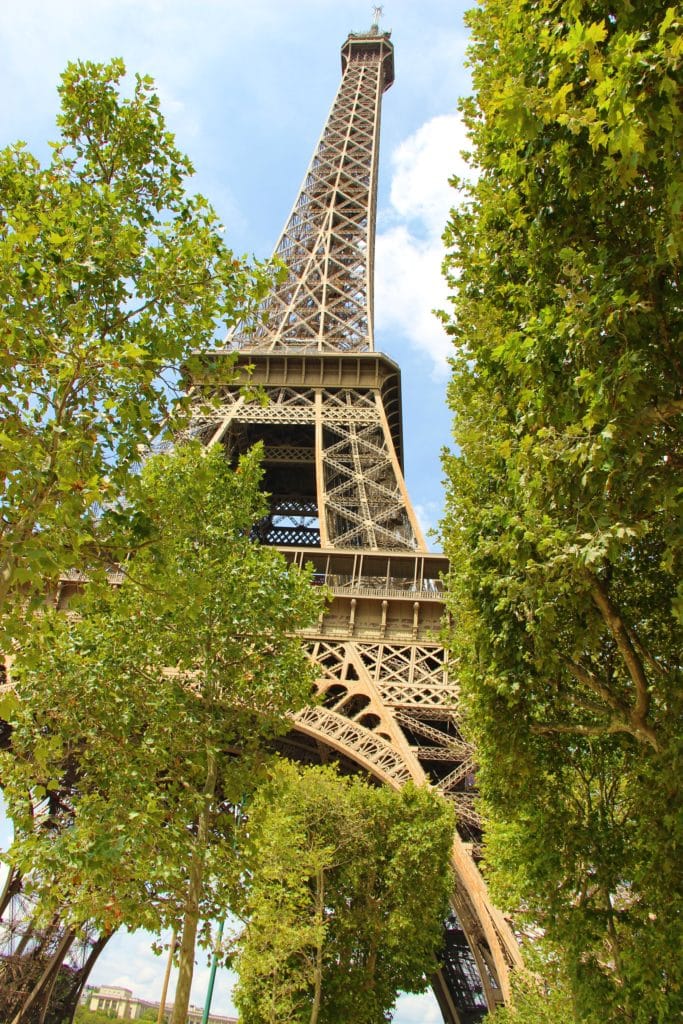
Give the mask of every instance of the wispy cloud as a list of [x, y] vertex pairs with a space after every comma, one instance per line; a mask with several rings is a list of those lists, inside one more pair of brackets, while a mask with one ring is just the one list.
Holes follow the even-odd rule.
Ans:
[[461, 155], [467, 144], [464, 126], [458, 114], [433, 117], [397, 146], [391, 156], [392, 176], [388, 207], [380, 212], [380, 228], [377, 239], [376, 305], [378, 329], [402, 333], [412, 345], [431, 357], [435, 374], [441, 376], [446, 373], [450, 342], [433, 310], [447, 308], [447, 289], [440, 272], [444, 251], [441, 237], [451, 208], [459, 199], [459, 194], [448, 182], [455, 175], [464, 178], [471, 177], [471, 171]]
[[378, 329], [403, 334], [413, 346], [422, 351], [431, 359], [435, 373], [440, 376], [446, 374], [449, 343], [443, 328], [434, 315], [432, 310], [445, 307], [447, 296], [446, 286], [440, 275], [440, 267], [443, 256], [442, 244], [438, 238], [425, 240], [416, 237], [407, 225], [397, 225], [379, 234], [377, 244], [376, 302]]
[[443, 512], [443, 510], [441, 502], [431, 500], [421, 503], [415, 503], [415, 512], [421, 527], [425, 536], [432, 546], [438, 530], [439, 520]]
[[458, 114], [445, 114], [431, 118], [398, 146], [391, 155], [392, 175], [390, 198], [393, 213], [401, 219], [421, 225], [430, 235], [441, 234], [456, 195], [448, 181], [455, 175], [462, 177], [468, 175], [468, 167], [460, 152], [468, 146], [464, 126]]

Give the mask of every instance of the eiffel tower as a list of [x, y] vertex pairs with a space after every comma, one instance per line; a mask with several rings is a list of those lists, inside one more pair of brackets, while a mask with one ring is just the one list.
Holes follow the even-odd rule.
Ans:
[[[232, 460], [258, 441], [264, 445], [265, 490], [271, 495], [269, 513], [254, 529], [261, 543], [277, 546], [293, 563], [314, 565], [314, 580], [332, 590], [331, 607], [304, 640], [319, 672], [320, 703], [297, 714], [282, 752], [304, 763], [335, 761], [397, 789], [409, 780], [431, 784], [455, 806], [458, 824], [451, 855], [456, 877], [451, 916], [446, 923], [444, 964], [432, 984], [447, 1024], [472, 1024], [507, 998], [509, 969], [520, 963], [515, 941], [501, 913], [491, 904], [476, 864], [482, 828], [473, 803], [475, 754], [460, 732], [457, 681], [449, 675], [446, 653], [438, 639], [444, 612], [442, 585], [447, 559], [428, 551], [402, 476], [401, 370], [389, 357], [375, 351], [373, 332], [373, 278], [381, 97], [394, 81], [394, 57], [390, 34], [373, 25], [369, 32], [349, 35], [341, 49], [342, 81], [275, 253], [286, 269], [283, 278], [252, 318], [233, 332], [224, 349], [206, 356], [211, 373], [193, 380], [194, 414], [188, 433], [208, 445], [222, 444]], [[263, 389], [269, 401], [263, 406], [244, 399], [227, 356], [235, 356], [244, 380]], [[221, 384], [221, 364], [231, 367]]]
[[[400, 369], [389, 357], [375, 351], [373, 332], [373, 274], [381, 97], [395, 79], [391, 35], [374, 24], [368, 33], [350, 34], [341, 49], [343, 79], [276, 252], [285, 269], [283, 278], [253, 317], [229, 337], [225, 348], [205, 355], [210, 372], [192, 381], [193, 413], [187, 433], [208, 445], [221, 444], [233, 460], [259, 440], [264, 444], [265, 489], [271, 494], [269, 514], [253, 530], [261, 543], [277, 546], [291, 562], [314, 565], [314, 583], [327, 585], [333, 597], [328, 611], [303, 639], [318, 668], [321, 702], [297, 714], [280, 749], [303, 764], [333, 761], [397, 789], [409, 780], [430, 784], [455, 806], [458, 824], [451, 853], [455, 877], [451, 914], [445, 924], [442, 965], [431, 981], [446, 1024], [474, 1024], [509, 997], [509, 971], [521, 961], [508, 923], [490, 901], [476, 864], [482, 829], [473, 803], [475, 754], [461, 734], [457, 682], [449, 673], [446, 653], [439, 639], [444, 609], [442, 582], [448, 560], [428, 551], [403, 479]], [[83, 985], [109, 935], [76, 935], [58, 923], [37, 930], [19, 878], [11, 875], [0, 895], [0, 950], [6, 1006], [25, 1007], [20, 1018], [28, 1024], [58, 1024], [70, 1020]], [[245, 399], [239, 373], [243, 382], [260, 386], [269, 398], [265, 407]]]

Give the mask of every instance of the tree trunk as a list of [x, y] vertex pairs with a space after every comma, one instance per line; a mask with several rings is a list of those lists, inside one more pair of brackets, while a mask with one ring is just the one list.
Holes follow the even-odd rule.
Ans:
[[172, 932], [164, 978], [158, 1011], [156, 1024], [163, 1024], [165, 1013], [168, 988], [177, 941], [177, 937], [175, 927]]
[[207, 750], [207, 774], [203, 793], [204, 801], [198, 820], [197, 836], [190, 866], [188, 891], [184, 906], [182, 936], [180, 945], [178, 979], [170, 1024], [186, 1024], [193, 975], [196, 938], [202, 889], [205, 857], [208, 840], [210, 819], [217, 780], [217, 759], [213, 750]]
[[323, 949], [324, 901], [324, 869], [318, 868], [316, 872], [316, 889], [315, 918], [318, 931], [314, 972], [314, 995], [310, 1018], [310, 1024], [318, 1024], [321, 1005], [323, 961]]

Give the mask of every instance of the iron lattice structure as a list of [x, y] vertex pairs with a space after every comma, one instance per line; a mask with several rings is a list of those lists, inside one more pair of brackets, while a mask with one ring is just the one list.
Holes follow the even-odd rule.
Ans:
[[23, 880], [15, 871], [7, 876], [0, 898], [0, 1020], [7, 1023], [16, 1021], [21, 1024], [63, 1024], [71, 1019], [91, 969], [109, 937], [87, 928], [79, 931], [64, 926], [56, 914], [50, 922], [38, 926], [33, 899], [24, 891]]
[[[516, 944], [505, 920], [490, 901], [475, 862], [482, 831], [474, 803], [474, 751], [461, 735], [457, 681], [449, 674], [446, 654], [438, 638], [444, 613], [442, 582], [447, 559], [428, 552], [403, 478], [400, 371], [394, 362], [374, 349], [372, 295], [378, 151], [381, 98], [394, 79], [393, 48], [388, 35], [375, 26], [368, 34], [350, 35], [342, 47], [342, 80], [327, 122], [276, 250], [286, 269], [285, 277], [251, 320], [230, 336], [225, 350], [207, 357], [211, 372], [193, 380], [194, 415], [187, 433], [209, 445], [222, 444], [232, 460], [260, 440], [264, 445], [265, 489], [271, 495], [269, 514], [254, 530], [261, 542], [277, 546], [290, 560], [315, 566], [314, 582], [327, 585], [333, 596], [330, 609], [304, 640], [319, 671], [318, 686], [323, 702], [298, 714], [282, 750], [305, 763], [336, 759], [348, 770], [363, 770], [377, 780], [399, 789], [408, 779], [430, 783], [455, 805], [459, 828], [452, 847], [457, 882], [445, 931], [443, 965], [433, 985], [448, 1024], [472, 1024], [507, 997], [509, 968], [520, 962]], [[235, 351], [245, 380], [264, 389], [269, 401], [262, 406], [243, 398], [232, 364], [221, 385], [221, 360]]]
[[258, 317], [233, 336], [232, 343], [251, 351], [292, 351], [366, 352], [373, 349], [372, 303], [376, 197], [381, 94], [393, 82], [393, 50], [387, 35], [377, 33], [366, 36], [350, 36], [342, 48], [343, 80], [291, 214], [274, 252], [287, 268], [286, 276], [266, 301]]
[[[110, 936], [87, 926], [77, 929], [66, 926], [57, 913], [45, 922], [37, 913], [35, 900], [26, 881], [15, 869], [6, 874], [0, 890], [0, 1021], [13, 1024], [64, 1024], [70, 1022], [91, 969]], [[71, 797], [74, 780], [73, 764], [66, 767], [62, 792], [53, 791], [33, 806], [34, 822], [37, 829], [55, 830], [69, 826], [73, 817]], [[11, 730], [6, 722], [0, 720], [0, 750], [11, 747]], [[11, 687], [4, 662], [0, 666], [0, 696]], [[65, 591], [76, 589], [76, 584], [66, 585]]]
[[[491, 903], [475, 862], [482, 832], [473, 802], [475, 754], [461, 734], [457, 687], [439, 637], [444, 608], [441, 580], [447, 569], [446, 558], [428, 551], [406, 489], [403, 474], [400, 370], [392, 360], [374, 350], [372, 289], [381, 94], [394, 82], [393, 45], [376, 25], [366, 34], [351, 34], [342, 47], [342, 80], [327, 122], [276, 251], [287, 273], [251, 320], [230, 336], [225, 349], [206, 356], [210, 372], [192, 380], [193, 414], [187, 433], [208, 445], [221, 444], [232, 460], [260, 440], [264, 446], [265, 488], [271, 496], [269, 514], [253, 528], [256, 539], [279, 548], [292, 562], [314, 564], [314, 582], [329, 586], [332, 604], [315, 628], [302, 638], [319, 670], [321, 703], [296, 715], [289, 736], [280, 744], [284, 753], [307, 764], [336, 760], [348, 771], [364, 771], [378, 781], [398, 789], [409, 780], [431, 784], [456, 806], [458, 825], [451, 854], [456, 878], [451, 917], [446, 921], [442, 967], [432, 981], [446, 1024], [473, 1024], [507, 997], [509, 969], [519, 963], [519, 952], [506, 920]], [[83, 982], [108, 936], [76, 935], [56, 922], [36, 929], [19, 878], [11, 878], [0, 901], [0, 966], [6, 1017], [37, 1024], [70, 1021]], [[244, 382], [262, 387], [270, 401], [264, 406], [244, 399], [232, 360], [235, 351]]]

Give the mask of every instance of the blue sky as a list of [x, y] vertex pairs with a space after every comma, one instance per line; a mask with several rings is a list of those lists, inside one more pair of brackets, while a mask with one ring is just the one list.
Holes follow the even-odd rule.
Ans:
[[[22, 138], [40, 158], [47, 158], [47, 140], [54, 138], [58, 77], [68, 60], [123, 57], [129, 70], [154, 76], [168, 123], [197, 169], [194, 184], [217, 208], [234, 251], [264, 257], [270, 255], [292, 205], [340, 80], [340, 47], [349, 31], [367, 30], [372, 20], [372, 4], [360, 0], [6, 0], [0, 6], [0, 91], [5, 100], [0, 110], [0, 146]], [[439, 451], [449, 438], [449, 415], [445, 407], [448, 341], [430, 310], [446, 305], [446, 291], [438, 272], [443, 253], [440, 236], [455, 196], [446, 179], [465, 170], [459, 153], [466, 143], [455, 105], [469, 87], [464, 63], [466, 34], [461, 15], [470, 4], [455, 0], [387, 0], [381, 25], [393, 33], [397, 77], [383, 104], [376, 260], [376, 345], [402, 367], [406, 478], [413, 502], [426, 530], [436, 525], [443, 505]], [[149, 953], [147, 937], [121, 938], [103, 955], [93, 977], [99, 983], [119, 981], [152, 998], [159, 993], [163, 964]], [[441, 1019], [431, 1001], [405, 996], [394, 1020], [399, 1024], [428, 1024]], [[227, 982], [219, 980], [213, 1006], [218, 1010], [230, 1011]], [[199, 968], [193, 1001], [201, 1002], [207, 972]]]

